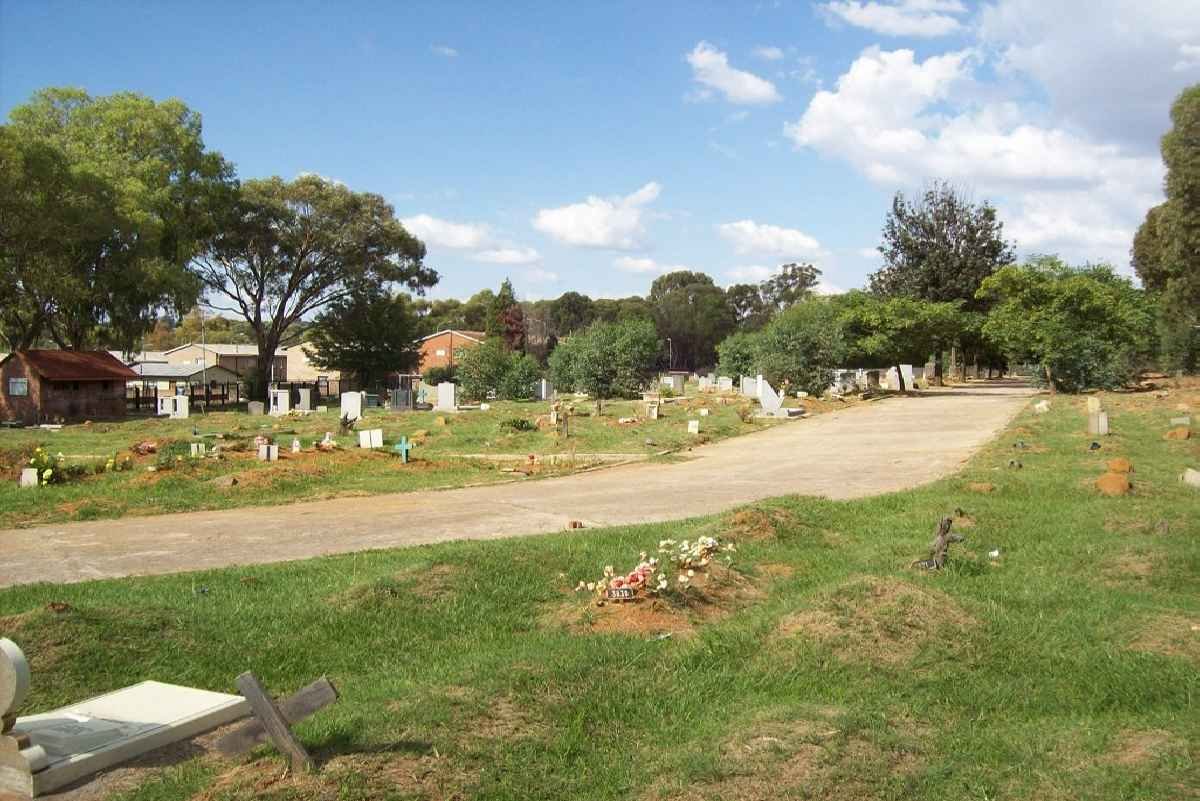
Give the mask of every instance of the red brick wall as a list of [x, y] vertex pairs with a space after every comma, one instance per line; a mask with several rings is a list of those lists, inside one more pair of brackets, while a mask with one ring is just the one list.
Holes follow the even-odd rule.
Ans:
[[[426, 340], [421, 343], [421, 353], [420, 370], [424, 372], [433, 367], [440, 367], [454, 364], [454, 354], [456, 350], [476, 347], [480, 343], [451, 332], [445, 332], [437, 336]], [[439, 350], [443, 351], [442, 355], [438, 355]]]
[[[23, 421], [27, 426], [43, 422], [74, 421], [123, 418], [126, 414], [125, 381], [117, 378], [105, 381], [53, 382], [43, 380], [26, 367], [17, 354], [0, 366], [0, 419]], [[29, 395], [25, 397], [13, 397], [8, 394], [10, 377], [28, 379]]]
[[[29, 374], [24, 364], [17, 355], [12, 355], [0, 368], [0, 420], [12, 421], [17, 420], [29, 425], [39, 423], [38, 408], [39, 379], [34, 375]], [[9, 378], [28, 378], [28, 395], [23, 397], [13, 397], [8, 394]]]

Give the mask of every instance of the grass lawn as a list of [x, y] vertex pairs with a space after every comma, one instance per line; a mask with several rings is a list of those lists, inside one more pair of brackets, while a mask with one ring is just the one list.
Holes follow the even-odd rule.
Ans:
[[[722, 405], [714, 395], [664, 405], [661, 419], [621, 425], [618, 419], [640, 416], [642, 404], [628, 401], [606, 402], [602, 417], [593, 417], [594, 403], [578, 402], [569, 437], [560, 438], [549, 427], [523, 432], [505, 424], [517, 418], [532, 422], [549, 410], [546, 403], [497, 402], [487, 411], [466, 411], [451, 415], [428, 412], [394, 413], [381, 409], [367, 409], [359, 428], [383, 428], [386, 450], [403, 435], [418, 442], [407, 467], [391, 454], [358, 450], [356, 434], [338, 435], [338, 410], [294, 418], [251, 417], [240, 412], [216, 412], [178, 421], [146, 417], [125, 422], [67, 426], [56, 432], [39, 429], [0, 430], [0, 528], [58, 522], [290, 502], [511, 480], [501, 464], [459, 458], [464, 455], [626, 454], [648, 456], [758, 430], [775, 422], [740, 419], [741, 398]], [[17, 476], [36, 446], [63, 455], [71, 462], [90, 464], [103, 461], [149, 439], [159, 445], [159, 454], [138, 458], [132, 471], [92, 475], [75, 482], [34, 491], [18, 489]], [[252, 439], [262, 433], [280, 444], [280, 463], [258, 463]], [[189, 460], [190, 442], [222, 445], [223, 459]], [[688, 434], [686, 421], [702, 407], [710, 408], [699, 438]], [[312, 446], [332, 431], [342, 450], [332, 454], [317, 452]], [[237, 487], [221, 488], [212, 480], [231, 473], [239, 479]], [[538, 471], [559, 474], [571, 470], [571, 464], [558, 464]], [[305, 452], [297, 456], [289, 452], [293, 438], [298, 438]], [[163, 464], [162, 454], [171, 470], [148, 472], [145, 468]], [[816, 410], [827, 406], [816, 400], [808, 405]]]
[[[142, 775], [121, 799], [602, 799], [1146, 799], [1200, 798], [1200, 493], [1177, 482], [1183, 467], [1200, 463], [1198, 442], [1162, 440], [1180, 398], [1145, 395], [1107, 397], [1113, 435], [1091, 453], [1081, 398], [1056, 398], [1048, 415], [1025, 413], [957, 476], [911, 491], [848, 503], [790, 497], [723, 516], [676, 523], [414, 548], [197, 574], [0, 590], [0, 631], [22, 643], [33, 664], [35, 690], [26, 711], [39, 711], [148, 678], [231, 691], [236, 674], [251, 668], [276, 692], [288, 692], [325, 673], [343, 693], [340, 701], [296, 729], [320, 763], [315, 775], [284, 777], [282, 758], [265, 747], [239, 763], [202, 757]], [[716, 534], [738, 542], [736, 561], [683, 604], [592, 605], [571, 589], [609, 564], [627, 568], [660, 540]], [[953, 547], [947, 569], [932, 574], [907, 567], [924, 553], [938, 518], [958, 508], [966, 541]], [[1132, 460], [1134, 492], [1124, 497], [1101, 497], [1091, 485], [1113, 456]]]

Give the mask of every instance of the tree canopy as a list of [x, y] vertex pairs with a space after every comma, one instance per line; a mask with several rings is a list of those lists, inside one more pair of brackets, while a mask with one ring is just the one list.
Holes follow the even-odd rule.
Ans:
[[656, 278], [652, 284], [648, 300], [652, 308], [659, 335], [665, 339], [669, 339], [670, 367], [694, 368], [715, 363], [715, 346], [734, 328], [735, 322], [733, 312], [722, 289], [714, 284], [712, 278], [702, 272], [676, 271]]
[[313, 364], [319, 368], [353, 374], [366, 386], [384, 381], [389, 373], [414, 371], [419, 365], [419, 322], [410, 297], [402, 292], [389, 296], [385, 291], [370, 288], [330, 302], [307, 330], [307, 338], [312, 346], [305, 350]]
[[551, 378], [557, 388], [568, 391], [575, 390], [586, 392], [596, 400], [599, 410], [604, 399], [616, 397], [633, 398], [648, 384], [657, 366], [662, 346], [652, 321], [631, 318], [619, 323], [596, 322], [561, 343], [550, 356]]
[[348, 187], [308, 174], [290, 182], [277, 177], [245, 182], [222, 215], [220, 225], [208, 239], [193, 268], [218, 309], [242, 316], [253, 328], [259, 349], [257, 377], [263, 393], [269, 374], [270, 356], [301, 317], [357, 293], [377, 293], [394, 283], [420, 294], [439, 279], [436, 272], [424, 266], [425, 246], [402, 227], [391, 206], [376, 194], [352, 191]]

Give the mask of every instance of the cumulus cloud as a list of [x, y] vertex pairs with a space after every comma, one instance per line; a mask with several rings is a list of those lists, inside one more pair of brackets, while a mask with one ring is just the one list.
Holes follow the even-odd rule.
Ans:
[[959, 32], [963, 27], [958, 17], [966, 12], [966, 7], [958, 0], [895, 0], [888, 2], [849, 0], [835, 0], [819, 6], [828, 19], [866, 29], [879, 34], [890, 36], [939, 37]]
[[431, 44], [431, 50], [434, 54], [448, 58], [453, 58], [458, 56], [458, 51], [454, 48], [444, 44]]
[[1174, 66], [1173, 70], [1179, 72], [1183, 72], [1191, 70], [1200, 70], [1200, 44], [1184, 44], [1179, 46], [1179, 59]]
[[887, 52], [872, 47], [862, 53], [838, 81], [835, 90], [818, 92], [800, 119], [784, 128], [797, 148], [809, 148], [846, 159], [869, 178], [887, 188], [914, 186], [929, 178], [940, 178], [975, 188], [998, 204], [1010, 224], [1007, 231], [1024, 250], [1061, 246], [1067, 256], [1110, 259], [1122, 264], [1135, 222], [1156, 199], [1162, 171], [1156, 158], [1130, 154], [1115, 144], [1094, 140], [1070, 129], [1031, 122], [1027, 110], [1014, 102], [974, 102], [972, 92], [955, 92], [974, 81], [975, 56], [966, 50], [918, 60], [910, 49]]
[[590, 196], [582, 202], [559, 207], [539, 210], [531, 222], [534, 228], [562, 243], [578, 247], [629, 250], [640, 247], [644, 229], [644, 218], [647, 212], [646, 207], [658, 197], [662, 187], [656, 182], [649, 182], [636, 191], [624, 197], [607, 197]]
[[721, 237], [733, 244], [735, 251], [740, 254], [758, 253], [774, 255], [785, 258], [813, 257], [821, 253], [821, 246], [815, 238], [799, 230], [761, 223], [748, 219], [734, 222], [719, 224], [717, 230]]
[[773, 61], [782, 60], [785, 56], [784, 50], [776, 46], [760, 46], [753, 49], [754, 56], [764, 60]]
[[690, 266], [680, 265], [660, 264], [653, 259], [645, 256], [639, 257], [624, 256], [614, 259], [613, 266], [620, 271], [638, 274], [664, 274], [669, 272], [693, 270]]
[[483, 223], [453, 222], [422, 213], [411, 217], [402, 218], [401, 222], [407, 230], [429, 246], [474, 252], [468, 255], [470, 259], [481, 262], [510, 265], [532, 264], [540, 260], [540, 254], [532, 248], [518, 246], [498, 239], [492, 232], [489, 226]]
[[741, 105], [761, 105], [775, 103], [782, 99], [773, 83], [750, 72], [731, 67], [726, 54], [707, 42], [701, 40], [685, 58], [692, 69], [694, 81], [701, 85], [701, 97], [707, 97], [714, 91], [718, 92], [729, 102]]

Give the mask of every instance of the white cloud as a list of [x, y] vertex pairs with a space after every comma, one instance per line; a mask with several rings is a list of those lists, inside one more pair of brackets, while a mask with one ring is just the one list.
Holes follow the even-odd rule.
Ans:
[[535, 263], [540, 260], [540, 255], [536, 249], [525, 247], [498, 247], [481, 251], [474, 254], [474, 260], [483, 262], [499, 264], [519, 265]]
[[912, 187], [929, 178], [945, 179], [977, 190], [997, 204], [1022, 250], [1060, 248], [1068, 258], [1107, 258], [1119, 265], [1127, 262], [1128, 236], [1147, 207], [1158, 198], [1161, 170], [1157, 158], [1130, 154], [1116, 144], [1094, 140], [1064, 127], [1041, 125], [1031, 120], [1029, 110], [1012, 101], [976, 102], [974, 67], [978, 57], [970, 51], [952, 52], [918, 61], [910, 49], [887, 52], [870, 47], [839, 78], [835, 90], [818, 92], [800, 119], [784, 129], [798, 149], [807, 147], [846, 159], [870, 179], [889, 189]]
[[431, 47], [431, 51], [436, 54], [448, 58], [452, 58], [457, 57], [459, 53], [455, 48], [442, 44], [433, 44]]
[[798, 230], [767, 224], [762, 224], [749, 219], [717, 225], [717, 229], [720, 236], [733, 244], [736, 252], [740, 254], [755, 253], [770, 254], [786, 258], [811, 257], [821, 254], [821, 246], [815, 238]]
[[491, 235], [487, 225], [474, 223], [457, 223], [441, 219], [423, 213], [415, 216], [400, 219], [405, 228], [427, 244], [454, 249], [473, 249], [486, 247], [491, 244]]
[[776, 46], [760, 46], [753, 49], [754, 56], [764, 60], [773, 61], [782, 60], [785, 55], [784, 51], [780, 48]]
[[527, 280], [540, 283], [556, 283], [559, 279], [559, 275], [555, 272], [546, 270], [539, 268], [532, 268], [527, 270], [523, 271], [523, 275]]
[[614, 259], [613, 266], [620, 271], [638, 274], [646, 274], [653, 273], [664, 274], [669, 272], [693, 270], [690, 266], [661, 264], [648, 257], [638, 257], [624, 256]]
[[770, 277], [777, 269], [761, 265], [743, 265], [725, 271], [725, 275], [738, 283], [758, 283]]
[[639, 248], [644, 231], [643, 218], [647, 211], [645, 207], [656, 199], [662, 190], [658, 182], [650, 182], [628, 196], [604, 198], [590, 195], [585, 201], [560, 207], [539, 210], [532, 222], [533, 227], [558, 241], [572, 246], [624, 250]]
[[879, 34], [892, 36], [937, 37], [960, 32], [963, 27], [957, 16], [964, 14], [967, 8], [958, 0], [895, 0], [888, 2], [849, 0], [835, 0], [819, 6], [829, 19], [866, 29]]
[[1179, 48], [1179, 59], [1173, 67], [1173, 71], [1182, 72], [1192, 70], [1200, 70], [1200, 45], [1196, 44], [1182, 44]]
[[771, 82], [752, 73], [730, 66], [726, 54], [707, 42], [701, 41], [685, 58], [692, 68], [694, 80], [705, 88], [701, 90], [701, 97], [707, 97], [712, 90], [719, 92], [730, 102], [741, 105], [758, 105], [779, 102], [782, 98]]

